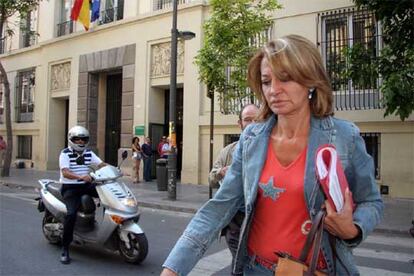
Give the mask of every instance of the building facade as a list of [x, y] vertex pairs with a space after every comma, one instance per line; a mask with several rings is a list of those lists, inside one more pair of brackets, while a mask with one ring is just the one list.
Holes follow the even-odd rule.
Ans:
[[[106, 162], [117, 164], [120, 151], [130, 148], [133, 135], [151, 137], [155, 147], [162, 135], [168, 135], [170, 67], [170, 53], [172, 10], [171, 0], [102, 0], [100, 17], [87, 32], [79, 22], [72, 22], [69, 17], [73, 0], [42, 1], [42, 3], [22, 20], [26, 28], [16, 31], [12, 38], [1, 41], [1, 61], [7, 72], [11, 91], [13, 139], [14, 143], [13, 160], [25, 160], [26, 164], [42, 170], [58, 168], [58, 154], [66, 144], [67, 131], [72, 125], [80, 124], [88, 127], [91, 133], [91, 145]], [[283, 8], [274, 14], [275, 21], [270, 36], [277, 37], [292, 33], [303, 35], [319, 46], [331, 79], [335, 94], [336, 116], [355, 122], [360, 128], [370, 154], [374, 157], [378, 183], [383, 193], [393, 197], [414, 198], [414, 116], [412, 115], [404, 122], [393, 116], [384, 118], [377, 78], [366, 82], [356, 83], [343, 78], [341, 74], [344, 61], [343, 49], [359, 42], [370, 50], [374, 59], [381, 49], [381, 26], [369, 12], [355, 10], [351, 1], [345, 0], [325, 1], [321, 0], [293, 1], [282, 0]], [[193, 61], [202, 45], [203, 37], [203, 23], [209, 16], [208, 0], [178, 0], [178, 29], [191, 31], [196, 34], [196, 38], [178, 43], [177, 77], [177, 124], [178, 168], [182, 183], [195, 183], [206, 184], [209, 166], [210, 124], [210, 101], [206, 94], [206, 88], [198, 79], [198, 69]], [[220, 112], [220, 103], [216, 100], [215, 108], [214, 145], [214, 158], [225, 144], [233, 140], [239, 132], [236, 115], [228, 115]], [[3, 89], [0, 84], [0, 134], [5, 135]]]

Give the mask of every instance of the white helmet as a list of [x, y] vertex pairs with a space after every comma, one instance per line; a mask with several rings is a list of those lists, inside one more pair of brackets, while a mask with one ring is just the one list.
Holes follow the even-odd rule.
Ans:
[[[81, 126], [74, 126], [69, 130], [68, 135], [68, 143], [70, 147], [76, 151], [81, 152], [82, 152], [88, 147], [89, 141], [89, 131], [85, 128]], [[75, 139], [76, 141], [77, 139], [81, 139], [86, 143], [82, 144], [79, 144], [75, 143]]]

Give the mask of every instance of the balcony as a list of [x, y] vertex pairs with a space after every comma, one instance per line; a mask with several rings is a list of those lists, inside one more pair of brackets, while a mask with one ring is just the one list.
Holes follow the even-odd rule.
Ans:
[[103, 10], [100, 15], [99, 22], [100, 25], [112, 22], [123, 19], [123, 12], [124, 8], [123, 1], [120, 1], [117, 7], [113, 7], [108, 9]]
[[67, 35], [73, 32], [73, 25], [74, 25], [72, 20], [71, 20], [57, 24], [57, 35], [58, 37], [62, 36]]
[[[172, 0], [153, 0], [153, 5], [152, 3], [153, 11], [163, 10], [164, 9], [172, 8]], [[181, 5], [179, 4], [184, 4], [192, 2], [192, 0], [176, 0], [179, 2], [176, 4]]]

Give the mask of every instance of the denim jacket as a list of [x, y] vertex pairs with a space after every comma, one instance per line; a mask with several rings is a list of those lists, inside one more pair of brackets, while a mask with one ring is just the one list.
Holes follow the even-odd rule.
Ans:
[[[213, 198], [200, 208], [183, 233], [163, 265], [181, 275], [187, 275], [203, 255], [209, 246], [216, 238], [219, 231], [228, 224], [240, 206], [244, 205], [246, 216], [242, 225], [239, 246], [233, 271], [243, 271], [244, 265], [248, 262], [247, 247], [248, 233], [253, 216], [259, 181], [265, 161], [270, 133], [278, 118], [273, 115], [264, 122], [248, 126], [242, 134], [233, 156], [233, 162], [226, 175], [220, 188]], [[324, 201], [323, 193], [318, 184], [315, 171], [315, 156], [317, 148], [321, 145], [330, 143], [335, 145], [342, 163], [356, 206], [353, 216], [354, 223], [361, 229], [361, 235], [352, 241], [336, 239], [337, 263], [333, 264], [333, 254], [329, 242], [328, 233], [324, 231], [321, 249], [327, 263], [329, 274], [345, 275], [347, 272], [353, 275], [359, 274], [353, 259], [352, 249], [361, 243], [380, 221], [383, 211], [383, 203], [377, 187], [374, 175], [374, 167], [372, 159], [366, 152], [364, 141], [359, 134], [358, 128], [352, 123], [331, 117], [321, 118], [311, 117], [311, 123], [308, 142], [304, 180], [304, 195], [309, 215], [312, 219], [317, 213]]]

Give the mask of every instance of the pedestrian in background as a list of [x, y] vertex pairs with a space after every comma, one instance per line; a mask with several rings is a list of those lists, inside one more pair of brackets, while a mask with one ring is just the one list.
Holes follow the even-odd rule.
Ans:
[[[383, 203], [376, 184], [374, 165], [358, 129], [353, 123], [333, 117], [333, 93], [319, 52], [313, 43], [301, 36], [290, 35], [269, 42], [266, 46], [260, 48], [250, 61], [248, 69], [248, 83], [262, 103], [258, 117], [258, 122], [247, 127], [243, 132], [234, 152], [232, 164], [228, 170], [219, 190], [195, 215], [163, 265], [164, 269], [161, 275], [187, 275], [214, 240], [220, 230], [229, 223], [241, 205], [245, 208], [245, 218], [241, 230], [239, 246], [233, 272], [248, 275], [274, 275], [279, 259], [275, 252], [282, 251], [298, 259], [308, 234], [308, 226], [320, 211], [326, 205], [325, 230], [322, 237], [321, 249], [316, 256], [317, 268], [332, 275], [359, 275], [351, 250], [361, 243], [380, 221], [383, 213]], [[337, 213], [326, 199], [315, 175], [315, 157], [318, 147], [325, 144], [334, 144], [341, 160], [350, 189], [345, 192], [343, 209]], [[330, 246], [330, 234], [335, 239], [335, 251]], [[356, 204], [354, 211], [350, 199]]]
[[[209, 176], [209, 184], [211, 188], [219, 188], [220, 184], [232, 162], [232, 156], [238, 141], [236, 141], [228, 145], [221, 150], [217, 159], [214, 164]], [[224, 235], [229, 249], [232, 255], [232, 267], [235, 261], [235, 257], [239, 241], [240, 230], [244, 217], [244, 210], [242, 205], [240, 207], [236, 214], [231, 221], [222, 231], [221, 235]], [[250, 124], [254, 122], [259, 110], [257, 106], [253, 104], [250, 104], [243, 106], [239, 114], [238, 124], [242, 131]], [[232, 275], [242, 275], [242, 273], [232, 273]]]
[[163, 158], [167, 159], [169, 154], [171, 153], [171, 150], [170, 139], [168, 136], [165, 140], [165, 141], [161, 149], [161, 158]]
[[149, 137], [146, 137], [145, 139], [145, 143], [141, 146], [142, 151], [144, 166], [144, 170], [143, 177], [145, 182], [149, 182], [152, 181], [151, 174], [152, 156], [152, 152], [151, 141]]
[[134, 179], [133, 183], [139, 183], [139, 177], [140, 165], [142, 157], [142, 153], [140, 143], [139, 145], [139, 141], [140, 141], [138, 137], [133, 137], [132, 142], [131, 148], [132, 150], [132, 158], [134, 161], [135, 181]]
[[159, 157], [162, 158], [162, 148], [165, 143], [167, 138], [166, 136], [162, 136], [162, 139], [161, 137], [159, 144], [158, 142], [157, 150]]
[[4, 158], [7, 146], [7, 145], [4, 139], [3, 140], [3, 136], [0, 135], [0, 168], [3, 168]]

